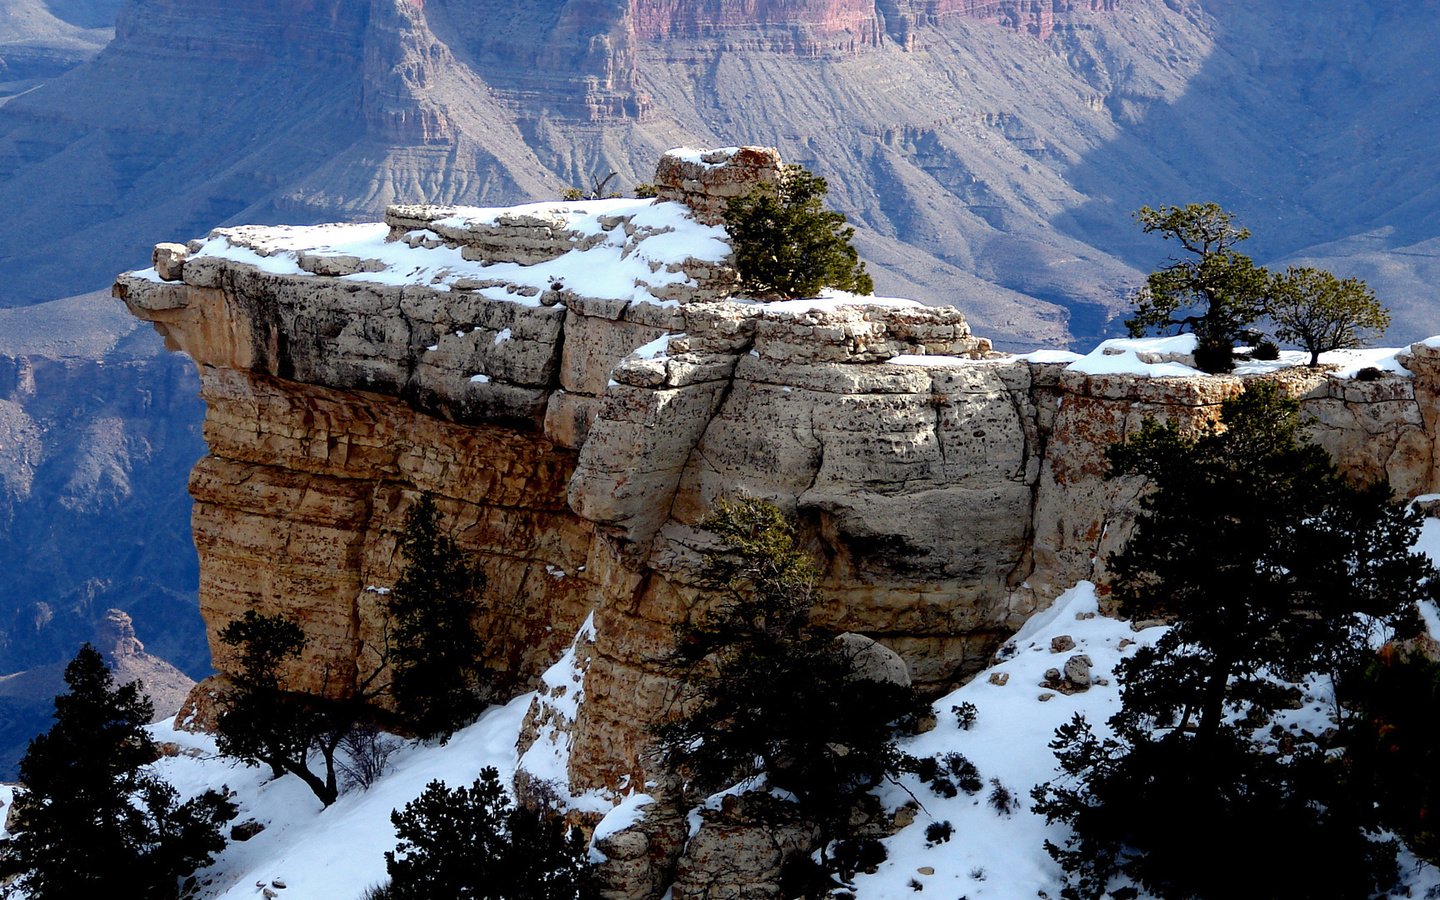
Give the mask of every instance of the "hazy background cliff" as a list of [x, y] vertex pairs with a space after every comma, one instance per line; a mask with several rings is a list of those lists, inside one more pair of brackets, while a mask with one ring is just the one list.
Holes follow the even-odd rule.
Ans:
[[1308, 262], [1367, 278], [1394, 312], [1393, 344], [1440, 331], [1432, 286], [1440, 279], [1440, 0], [1317, 0], [1308, 4], [1165, 0], [658, 0], [8, 0], [0, 11], [0, 295], [0, 383], [0, 573], [0, 674], [66, 658], [113, 606], [132, 611], [141, 640], [194, 675], [207, 665], [194, 612], [195, 566], [184, 486], [187, 469], [203, 452], [193, 374], [146, 333], [121, 333], [104, 299], [32, 305], [106, 288], [116, 271], [144, 266], [155, 241], [195, 237], [222, 223], [375, 219], [389, 201], [501, 204], [554, 195], [614, 170], [621, 190], [648, 179], [659, 153], [675, 145], [767, 144], [830, 178], [833, 204], [851, 216], [880, 291], [957, 305], [1000, 348], [1091, 343], [1116, 327], [1128, 291], [1164, 253], [1129, 217], [1138, 205], [1216, 199], [1256, 231], [1250, 250], [1264, 263]]
[[8, 14], [11, 31], [51, 32], [0, 47], [54, 46], [50, 71], [94, 46], [106, 11], [118, 12], [115, 40], [92, 60], [0, 106], [0, 198], [11, 219], [0, 240], [0, 304], [20, 305], [103, 287], [117, 270], [140, 264], [155, 239], [192, 237], [222, 222], [375, 218], [389, 201], [508, 203], [556, 192], [615, 170], [622, 188], [647, 179], [659, 152], [673, 145], [769, 144], [831, 178], [834, 203], [862, 225], [862, 245], [883, 290], [963, 306], [979, 332], [1022, 343], [1091, 342], [1121, 310], [1125, 293], [1161, 252], [1136, 229], [1129, 215], [1139, 204], [1217, 199], [1255, 230], [1254, 253], [1266, 262], [1306, 259], [1369, 278], [1395, 313], [1398, 340], [1440, 330], [1429, 296], [1440, 233], [1436, 154], [1440, 0], [1257, 4], [1226, 0], [774, 0], [761, 4], [543, 0], [306, 0], [146, 0], [74, 2], [27, 0]]

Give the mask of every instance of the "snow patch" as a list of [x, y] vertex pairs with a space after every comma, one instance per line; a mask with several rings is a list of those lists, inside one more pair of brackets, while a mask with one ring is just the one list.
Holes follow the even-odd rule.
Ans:
[[1092, 375], [1124, 374], [1145, 377], [1184, 377], [1202, 374], [1198, 369], [1172, 359], [1194, 353], [1196, 338], [1192, 333], [1170, 337], [1135, 339], [1113, 339], [1104, 341], [1088, 354], [1067, 365], [1069, 370]]
[[635, 825], [642, 818], [644, 808], [654, 802], [654, 798], [645, 793], [633, 793], [626, 797], [606, 814], [596, 826], [592, 835], [589, 855], [593, 862], [604, 862], [607, 858], [596, 846], [600, 841]]

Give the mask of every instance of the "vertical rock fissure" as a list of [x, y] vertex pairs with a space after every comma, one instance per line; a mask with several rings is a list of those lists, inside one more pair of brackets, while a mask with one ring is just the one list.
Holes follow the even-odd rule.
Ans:
[[[1040, 412], [1040, 397], [1032, 374], [1026, 390], [1028, 405], [1035, 415], [1027, 427], [1028, 413], [1016, 391], [1007, 387], [1006, 392], [1021, 428], [1022, 440], [1021, 466], [1020, 477], [1028, 481], [1029, 499], [1024, 527], [1024, 550], [1006, 579], [1007, 586], [1013, 590], [1026, 583], [1035, 572], [1035, 555], [1034, 550], [1043, 471], [1049, 444], [1049, 429], [1042, 427]], [[1032, 459], [1035, 465], [1034, 477], [1029, 476]]]

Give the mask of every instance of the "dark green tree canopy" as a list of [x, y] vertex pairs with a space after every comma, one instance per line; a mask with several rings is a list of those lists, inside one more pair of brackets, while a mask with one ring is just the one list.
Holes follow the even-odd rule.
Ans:
[[1280, 340], [1299, 345], [1311, 353], [1310, 366], [1318, 366], [1320, 354], [1328, 351], [1361, 347], [1366, 337], [1383, 332], [1389, 326], [1390, 316], [1363, 281], [1352, 278], [1343, 280], [1326, 271], [1307, 267], [1289, 267], [1285, 273], [1273, 276], [1267, 310]]
[[1103, 740], [1081, 719], [1060, 730], [1053, 745], [1065, 777], [1036, 789], [1037, 811], [1074, 829], [1067, 846], [1050, 849], [1070, 874], [1073, 895], [1098, 898], [1115, 874], [1124, 873], [1161, 897], [1230, 897], [1237, 891], [1236, 873], [1244, 872], [1243, 893], [1258, 897], [1369, 897], [1394, 876], [1394, 846], [1378, 838], [1374, 803], [1353, 790], [1330, 755], [1312, 741], [1281, 750], [1265, 743], [1274, 714], [1294, 700], [1289, 683], [1356, 670], [1369, 655], [1374, 633], [1411, 634], [1417, 628], [1416, 601], [1428, 595], [1434, 568], [1411, 548], [1420, 530], [1420, 514], [1391, 502], [1388, 485], [1351, 486], [1341, 478], [1325, 452], [1303, 440], [1297, 404], [1272, 383], [1252, 381], [1245, 393], [1223, 404], [1220, 423], [1192, 436], [1153, 421], [1109, 454], [1114, 475], [1144, 475], [1150, 481], [1133, 537], [1110, 561], [1120, 611], [1132, 619], [1168, 618], [1165, 635], [1121, 664], [1122, 709], [1109, 721], [1116, 737]]
[[1235, 224], [1232, 215], [1213, 203], [1180, 206], [1144, 207], [1135, 214], [1146, 234], [1159, 233], [1166, 241], [1174, 241], [1185, 254], [1150, 274], [1134, 300], [1135, 314], [1125, 322], [1132, 336], [1138, 337], [1153, 331], [1194, 332], [1198, 342], [1196, 357], [1201, 368], [1212, 372], [1229, 371], [1233, 366], [1233, 346], [1245, 330], [1265, 314], [1269, 275], [1247, 256], [1235, 251], [1234, 246], [1249, 238], [1251, 232]]
[[815, 563], [798, 543], [793, 525], [770, 503], [747, 499], [718, 505], [704, 526], [719, 537], [725, 549], [707, 556], [704, 582], [706, 611], [693, 623], [678, 629], [676, 645], [668, 661], [683, 684], [686, 714], [656, 729], [665, 760], [696, 789], [707, 793], [764, 770], [771, 784], [792, 792], [825, 834], [839, 836], [856, 800], [881, 779], [899, 773], [904, 759], [893, 743], [895, 722], [918, 711], [921, 704], [912, 687], [857, 678], [854, 661], [831, 634], [813, 625], [810, 612], [817, 601]]
[[80, 897], [175, 898], [179, 893], [179, 878], [210, 862], [224, 844], [219, 827], [235, 814], [235, 806], [213, 791], [180, 804], [177, 792], [148, 767], [160, 754], [146, 727], [154, 711], [136, 682], [116, 688], [101, 655], [87, 643], [64, 670], [68, 691], [55, 699], [55, 723], [47, 733], [33, 739], [19, 767], [26, 790], [17, 796], [14, 813], [22, 828], [0, 855], [0, 876], [19, 874], [19, 885], [31, 900], [73, 900]]
[[440, 530], [440, 515], [432, 496], [422, 495], [407, 513], [399, 548], [407, 564], [389, 596], [386, 609], [391, 623], [392, 690], [396, 707], [406, 724], [421, 737], [447, 740], [455, 731], [473, 721], [485, 705], [490, 675], [483, 663], [486, 645], [473, 623], [483, 604], [486, 581], [483, 570], [470, 563], [452, 538]]
[[761, 185], [744, 197], [732, 199], [727, 206], [726, 223], [744, 290], [762, 299], [788, 299], [814, 297], [826, 286], [860, 294], [873, 294], [873, 282], [852, 243], [855, 229], [845, 225], [845, 215], [824, 209], [823, 199], [828, 190], [826, 180], [797, 165], [784, 166], [776, 183]]
[[384, 854], [391, 883], [377, 895], [385, 900], [580, 900], [592, 896], [585, 840], [578, 829], [569, 829], [555, 809], [516, 807], [511, 803], [494, 768], [486, 766], [472, 786], [448, 789], [442, 781], [431, 782], [422, 795], [391, 815], [399, 840], [396, 850]]
[[[219, 634], [220, 641], [236, 650], [236, 669], [231, 675], [231, 689], [224, 695], [217, 721], [217, 743], [221, 752], [255, 765], [267, 765], [276, 779], [287, 773], [297, 776], [327, 807], [339, 797], [339, 785], [336, 752], [362, 715], [369, 682], [363, 684], [349, 697], [337, 699], [293, 693], [282, 688], [281, 679], [284, 666], [299, 656], [308, 641], [303, 631], [295, 621], [278, 615], [263, 615], [248, 609], [244, 616], [227, 624]], [[318, 753], [321, 764], [320, 772], [311, 768], [311, 752]]]

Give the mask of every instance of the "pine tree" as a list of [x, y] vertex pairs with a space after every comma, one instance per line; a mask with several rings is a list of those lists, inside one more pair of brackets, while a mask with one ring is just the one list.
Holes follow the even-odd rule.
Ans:
[[856, 229], [845, 225], [845, 215], [824, 209], [823, 199], [829, 188], [825, 180], [797, 165], [784, 166], [776, 183], [759, 186], [744, 197], [732, 199], [727, 205], [726, 222], [743, 288], [757, 297], [785, 299], [814, 297], [826, 286], [861, 294], [873, 294], [873, 283], [851, 242]]
[[454, 540], [440, 532], [439, 515], [433, 498], [424, 494], [406, 513], [400, 549], [407, 565], [388, 598], [387, 611], [392, 623], [391, 637], [392, 689], [396, 707], [408, 725], [421, 737], [447, 739], [457, 730], [473, 721], [484, 707], [489, 675], [483, 663], [485, 643], [473, 624], [480, 609], [486, 582], [483, 571], [467, 562]]
[[577, 829], [568, 829], [557, 810], [513, 807], [493, 767], [486, 767], [472, 786], [449, 790], [443, 782], [432, 781], [419, 797], [391, 815], [399, 840], [396, 850], [385, 854], [391, 882], [381, 893], [386, 900], [575, 900], [590, 896], [589, 867], [584, 838]]
[[763, 771], [771, 784], [793, 793], [827, 839], [841, 836], [855, 803], [881, 779], [900, 773], [905, 760], [893, 741], [896, 720], [918, 713], [922, 704], [911, 687], [858, 678], [854, 661], [829, 633], [812, 625], [811, 610], [818, 600], [814, 562], [798, 544], [793, 526], [772, 504], [750, 499], [719, 504], [704, 526], [719, 536], [727, 551], [707, 556], [704, 575], [706, 614], [680, 630], [668, 662], [683, 684], [683, 716], [657, 727], [658, 742], [668, 765], [681, 773], [692, 788], [707, 793]]
[[1193, 332], [1197, 338], [1196, 362], [1204, 371], [1223, 372], [1233, 368], [1233, 347], [1247, 327], [1265, 315], [1269, 274], [1232, 248], [1249, 237], [1251, 232], [1234, 224], [1233, 216], [1213, 203], [1141, 208], [1135, 215], [1146, 234], [1159, 232], [1166, 240], [1174, 240], [1188, 254], [1151, 273], [1134, 299], [1135, 313], [1126, 323], [1132, 337], [1170, 329]]
[[92, 897], [173, 898], [179, 895], [179, 878], [210, 862], [224, 844], [220, 826], [235, 815], [235, 806], [213, 791], [180, 804], [177, 793], [148, 767], [160, 754], [146, 727], [154, 710], [135, 682], [116, 688], [100, 654], [87, 643], [67, 666], [64, 676], [69, 690], [55, 699], [55, 723], [47, 733], [33, 739], [19, 767], [25, 791], [16, 797], [14, 815], [21, 828], [0, 857], [0, 875], [19, 874], [17, 885], [30, 900], [75, 900]]
[[1416, 629], [1415, 606], [1434, 570], [1425, 558], [1410, 551], [1420, 527], [1419, 514], [1390, 503], [1387, 485], [1349, 486], [1322, 450], [1301, 440], [1298, 405], [1269, 383], [1255, 384], [1222, 407], [1222, 423], [1193, 438], [1152, 422], [1109, 454], [1114, 474], [1145, 474], [1150, 484], [1133, 537], [1110, 562], [1122, 614], [1138, 619], [1166, 617], [1173, 623], [1162, 637], [1119, 666], [1123, 708], [1109, 721], [1116, 737], [1101, 740], [1082, 719], [1060, 730], [1054, 743], [1064, 778], [1036, 789], [1037, 810], [1074, 830], [1067, 847], [1050, 849], [1071, 875], [1073, 895], [1098, 898], [1113, 875], [1124, 873], [1161, 897], [1226, 897], [1236, 895], [1235, 872], [1247, 872], [1243, 894], [1256, 897], [1368, 897], [1394, 875], [1394, 847], [1375, 838], [1374, 805], [1351, 791], [1321, 747], [1303, 744], [1280, 752], [1264, 745], [1271, 719], [1293, 696], [1287, 684], [1352, 670], [1368, 654], [1368, 640], [1377, 630], [1407, 633]]

